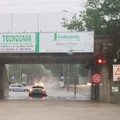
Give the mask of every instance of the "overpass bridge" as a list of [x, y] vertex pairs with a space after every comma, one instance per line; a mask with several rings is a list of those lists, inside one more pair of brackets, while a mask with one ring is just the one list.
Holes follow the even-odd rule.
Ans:
[[57, 63], [72, 64], [77, 63], [75, 64], [79, 63], [88, 64], [93, 61], [94, 55], [93, 53], [75, 53], [72, 55], [70, 55], [66, 53], [67, 54], [63, 53], [43, 53], [37, 54], [39, 53], [18, 53], [20, 54], [16, 53], [3, 53], [1, 54], [0, 55], [0, 64], [53, 64]]
[[0, 98], [4, 98], [4, 97], [8, 96], [9, 91], [8, 88], [9, 84], [8, 83], [8, 79], [7, 72], [5, 64], [57, 64], [55, 63], [60, 64], [78, 64], [76, 63], [89, 64], [91, 61], [92, 63], [93, 56], [92, 58], [93, 54], [94, 53], [76, 54], [71, 55], [65, 54], [52, 54], [48, 53], [50, 54], [43, 53], [45, 54], [31, 53], [18, 53], [20, 54], [16, 53], [1, 53], [0, 56]]
[[[107, 39], [99, 38], [95, 38], [94, 45], [94, 52], [83, 52], [81, 53], [77, 52], [73, 52], [72, 54], [68, 52], [56, 53], [25, 53], [0, 53], [0, 98], [4, 98], [4, 97], [8, 96], [9, 91], [8, 90], [8, 82], [7, 71], [5, 65], [6, 64], [56, 64], [54, 63], [63, 64], [89, 64], [95, 61], [95, 58], [98, 53], [99, 55], [100, 47], [101, 49], [101, 44], [105, 43]], [[101, 91], [99, 92], [105, 92], [107, 88]], [[106, 84], [107, 80], [107, 79], [102, 82]], [[101, 99], [107, 99], [105, 98], [107, 97], [103, 98]], [[107, 94], [106, 92], [104, 93]]]
[[[85, 64], [93, 62], [94, 59], [95, 61], [95, 56], [99, 54], [102, 51], [104, 51], [108, 45], [109, 41], [109, 39], [102, 36], [93, 36], [94, 42], [91, 44], [93, 44], [92, 48], [93, 46], [93, 52], [83, 52], [85, 51], [81, 52], [68, 51], [66, 52], [67, 51], [61, 52], [53, 52], [55, 53], [50, 52], [36, 53], [37, 52], [31, 53], [27, 52], [23, 53], [19, 53], [18, 51], [18, 53], [8, 52], [7, 51], [1, 52], [0, 50], [0, 64], [20, 64], [24, 63], [31, 64], [35, 63], [39, 64], [40, 63], [44, 64], [48, 63], [52, 64], [53, 63], [67, 63], [65, 64], [72, 63], [70, 64], [75, 63], [81, 63]], [[89, 39], [85, 40], [88, 41], [88, 40]]]

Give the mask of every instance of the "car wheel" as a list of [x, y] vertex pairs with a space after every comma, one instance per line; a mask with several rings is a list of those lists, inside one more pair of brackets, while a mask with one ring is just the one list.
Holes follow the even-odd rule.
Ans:
[[11, 89], [8, 91], [13, 92], [15, 91]]
[[27, 88], [26, 90], [25, 88], [24, 92], [28, 92]]
[[29, 97], [32, 97], [31, 93], [30, 95], [29, 93]]

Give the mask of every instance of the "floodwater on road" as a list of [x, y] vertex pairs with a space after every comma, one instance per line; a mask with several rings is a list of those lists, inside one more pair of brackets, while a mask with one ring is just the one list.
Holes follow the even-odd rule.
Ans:
[[48, 94], [48, 96], [43, 98], [29, 98], [28, 93], [29, 92], [9, 92], [9, 96], [5, 99], [4, 100], [0, 100], [0, 119], [3, 120], [96, 120], [119, 120], [120, 118], [120, 105], [116, 104], [107, 104], [100, 101], [93, 101], [89, 100], [89, 97], [81, 95], [82, 94], [77, 93], [75, 97], [74, 92], [73, 90], [68, 91], [66, 88], [61, 88], [59, 87], [59, 83], [55, 82], [50, 83], [52, 84], [47, 84], [46, 83], [45, 88]]
[[[52, 90], [54, 89], [49, 89], [47, 90], [48, 96], [47, 97], [43, 97], [42, 99], [47, 100], [89, 100], [89, 98], [82, 96], [79, 94], [74, 95], [74, 92], [73, 91], [69, 91], [69, 92], [64, 88], [59, 88], [61, 89]], [[16, 99], [20, 100], [25, 99], [32, 99], [30, 98], [29, 97], [29, 93], [27, 92], [9, 92], [9, 96], [5, 98], [8, 99], [14, 99], [12, 100]]]
[[[44, 85], [44, 87], [48, 95], [48, 96], [41, 99], [48, 100], [90, 100], [90, 97], [82, 95], [78, 93], [75, 94], [73, 89], [71, 90], [70, 88], [69, 92], [67, 88], [61, 88], [59, 85], [59, 81], [51, 81], [53, 82], [48, 82], [48, 83]], [[9, 92], [9, 96], [5, 99], [19, 99], [17, 100], [21, 99], [19, 100], [24, 99], [31, 99], [28, 94], [30, 93], [26, 92]], [[29, 88], [31, 87], [30, 85]], [[34, 99], [36, 99], [35, 97]]]
[[90, 101], [69, 100], [50, 100], [44, 101], [34, 100], [0, 100], [0, 119], [3, 120], [96, 120], [119, 120], [120, 118], [120, 105], [112, 104], [108, 104], [100, 102]]

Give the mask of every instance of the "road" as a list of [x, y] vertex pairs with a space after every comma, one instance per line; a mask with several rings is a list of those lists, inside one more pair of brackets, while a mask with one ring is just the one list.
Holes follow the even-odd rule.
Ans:
[[[43, 99], [48, 100], [87, 100], [91, 99], [87, 96], [82, 95], [78, 93], [77, 92], [75, 96], [74, 91], [75, 90], [72, 90], [68, 91], [67, 88], [62, 88], [59, 86], [59, 82], [54, 80], [55, 81], [50, 81], [44, 85], [45, 89], [47, 92], [48, 96]], [[8, 99], [29, 99], [28, 92], [9, 92], [9, 97], [5, 98]], [[31, 87], [30, 85], [29, 88]]]
[[45, 100], [47, 101], [41, 100], [42, 101], [36, 100], [1, 100], [0, 103], [0, 119], [3, 120], [96, 120], [119, 120], [120, 118], [120, 105], [114, 104], [107, 104], [100, 102], [88, 101], [70, 100]]
[[0, 100], [0, 119], [3, 120], [96, 120], [119, 120], [120, 118], [120, 105], [116, 104], [107, 104], [100, 101], [91, 101], [89, 100], [84, 96], [79, 95], [81, 94], [77, 94], [75, 98], [74, 95], [73, 91], [69, 91], [68, 93], [67, 89], [58, 87], [60, 85], [56, 82], [52, 82], [51, 85], [49, 84], [45, 86], [45, 87], [48, 92], [48, 97], [44, 98], [29, 99], [28, 94], [28, 92], [10, 92], [9, 97], [3, 100]]

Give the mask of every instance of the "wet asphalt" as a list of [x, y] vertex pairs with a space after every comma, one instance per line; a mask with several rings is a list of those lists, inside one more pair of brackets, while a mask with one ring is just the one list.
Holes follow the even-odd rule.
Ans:
[[3, 99], [5, 100], [0, 100], [0, 120], [115, 120], [120, 120], [120, 105], [118, 104], [110, 104], [99, 101], [79, 100], [51, 100], [41, 99], [37, 98], [39, 99], [33, 99], [13, 100]]

